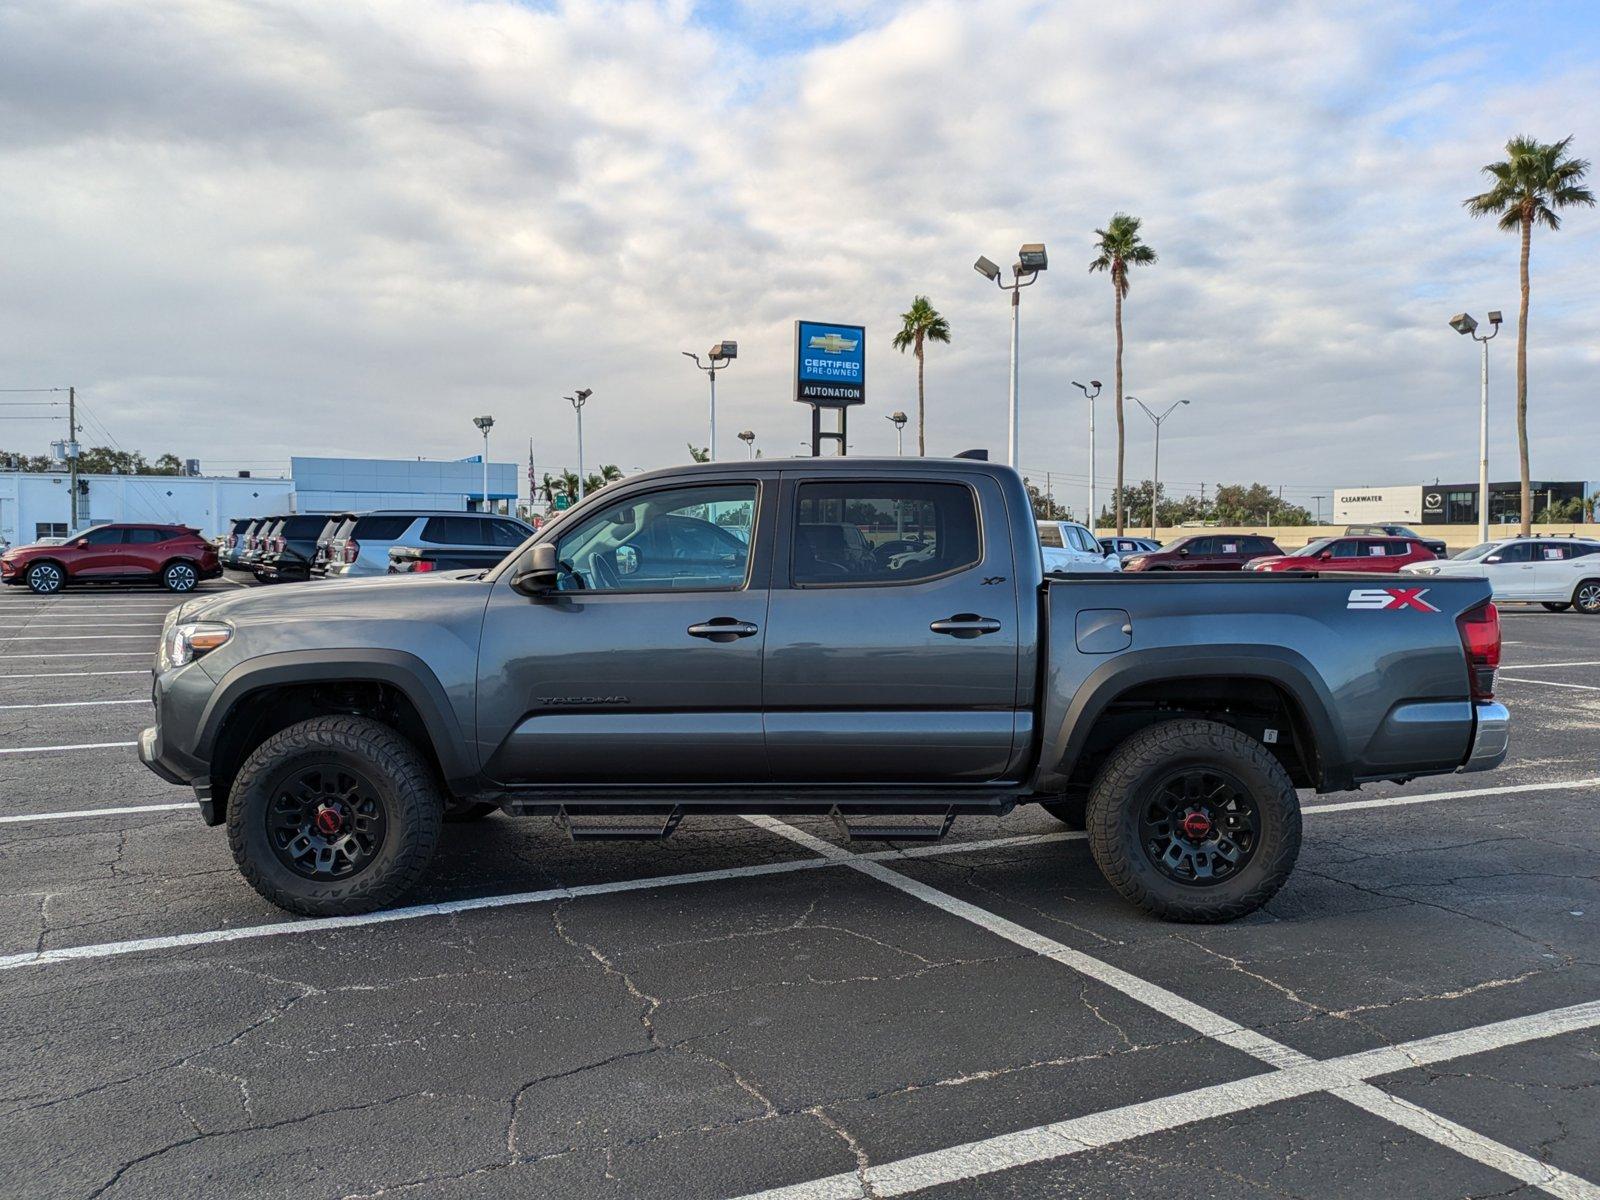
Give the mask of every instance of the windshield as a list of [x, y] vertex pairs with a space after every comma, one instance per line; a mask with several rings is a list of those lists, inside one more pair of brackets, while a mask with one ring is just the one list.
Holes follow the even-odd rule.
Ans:
[[1482, 558], [1495, 549], [1498, 543], [1494, 542], [1487, 542], [1475, 546], [1456, 556], [1458, 560], [1472, 560]]
[[1288, 557], [1312, 557], [1329, 547], [1333, 542], [1334, 538], [1323, 538], [1312, 542], [1300, 549], [1290, 553]]

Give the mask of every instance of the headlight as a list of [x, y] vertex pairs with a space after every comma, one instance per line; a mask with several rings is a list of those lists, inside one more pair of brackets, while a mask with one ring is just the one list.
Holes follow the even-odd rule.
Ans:
[[216, 622], [171, 623], [164, 629], [159, 651], [158, 665], [160, 672], [184, 666], [206, 653], [223, 645], [232, 638], [233, 631], [230, 626]]
[[1440, 568], [1436, 566], [1418, 566], [1414, 565], [1406, 568], [1405, 573], [1409, 573], [1421, 575], [1436, 575], [1440, 574]]

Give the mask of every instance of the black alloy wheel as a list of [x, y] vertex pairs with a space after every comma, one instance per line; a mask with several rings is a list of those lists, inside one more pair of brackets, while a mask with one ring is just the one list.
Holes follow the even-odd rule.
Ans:
[[387, 832], [388, 818], [381, 792], [363, 774], [345, 765], [330, 763], [309, 765], [288, 775], [277, 787], [265, 815], [269, 842], [280, 863], [305, 880], [328, 881], [350, 878], [368, 867], [381, 849]]
[[1170, 880], [1190, 886], [1212, 886], [1232, 878], [1250, 862], [1260, 841], [1260, 813], [1245, 784], [1232, 774], [1208, 765], [1185, 767], [1170, 774], [1157, 785], [1140, 811], [1139, 840], [1150, 863]]

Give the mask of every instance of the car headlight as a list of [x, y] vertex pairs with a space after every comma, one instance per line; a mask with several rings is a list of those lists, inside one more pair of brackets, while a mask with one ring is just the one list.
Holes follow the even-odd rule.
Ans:
[[1421, 575], [1435, 575], [1440, 574], [1440, 568], [1435, 566], [1411, 565], [1406, 569], [1405, 573]]
[[158, 656], [158, 669], [164, 671], [184, 666], [199, 657], [227, 643], [233, 635], [233, 628], [219, 622], [174, 622], [164, 629]]

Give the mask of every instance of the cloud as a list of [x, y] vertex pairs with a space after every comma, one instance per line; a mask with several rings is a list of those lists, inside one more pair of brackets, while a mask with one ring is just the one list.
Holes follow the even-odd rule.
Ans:
[[[914, 364], [888, 348], [896, 316], [917, 292], [929, 294], [956, 334], [929, 359], [930, 448], [1004, 445], [1006, 301], [970, 269], [978, 252], [1002, 260], [1020, 240], [1046, 240], [1053, 266], [1022, 304], [1024, 466], [1072, 479], [1086, 472], [1083, 404], [1070, 379], [1111, 378], [1110, 286], [1086, 271], [1093, 229], [1118, 209], [1139, 213], [1162, 262], [1135, 275], [1126, 315], [1128, 391], [1152, 402], [1193, 401], [1165, 430], [1163, 473], [1177, 485], [1260, 478], [1303, 500], [1333, 484], [1474, 475], [1476, 358], [1443, 324], [1458, 309], [1516, 308], [1515, 242], [1459, 208], [1509, 133], [1576, 134], [1580, 153], [1600, 154], [1594, 58], [1571, 50], [1594, 30], [1572, 30], [1559, 60], [1499, 53], [1514, 34], [1490, 21], [1453, 28], [1448, 14], [1383, 4], [1043, 5], [1010, 2], [847, 5], [461, 2], [67, 3], [0, 12], [0, 351], [5, 385], [72, 383], [122, 444], [192, 456], [215, 468], [284, 465], [292, 452], [451, 456], [475, 452], [474, 414], [494, 412], [499, 453], [537, 436], [541, 464], [572, 462], [571, 388], [594, 388], [585, 423], [590, 457], [630, 468], [682, 460], [685, 441], [704, 442], [705, 383], [678, 354], [736, 336], [742, 352], [719, 386], [723, 455], [748, 426], [769, 455], [797, 451], [808, 416], [788, 399], [794, 318], [857, 320], [869, 325], [869, 406], [853, 414], [857, 453], [893, 450], [886, 412], [914, 406]], [[1578, 212], [1559, 235], [1535, 237], [1531, 367], [1535, 475], [1596, 476], [1591, 270], [1600, 216]], [[1495, 474], [1514, 475], [1510, 330], [1494, 348]], [[1129, 475], [1145, 474], [1150, 430], [1135, 409], [1128, 428]], [[0, 444], [35, 450], [60, 430], [7, 421]]]

